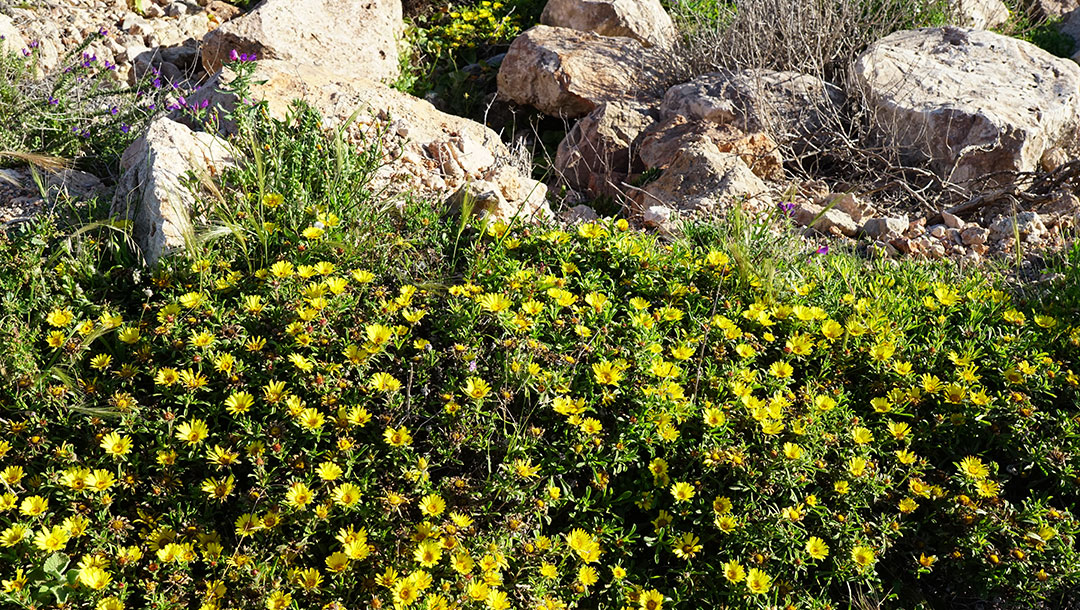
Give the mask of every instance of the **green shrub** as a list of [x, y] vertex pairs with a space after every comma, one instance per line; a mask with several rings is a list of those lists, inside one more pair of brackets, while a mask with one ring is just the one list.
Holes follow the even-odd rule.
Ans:
[[[956, 596], [1001, 596], [1019, 605], [1056, 604], [1080, 579], [1075, 507], [1080, 499], [1076, 354], [1080, 336], [1068, 313], [1014, 300], [987, 278], [953, 275], [914, 261], [893, 269], [866, 266], [845, 255], [790, 251], [777, 273], [767, 272], [760, 226], [701, 226], [669, 245], [608, 220], [575, 228], [447, 225], [430, 205], [408, 202], [400, 217], [333, 205], [337, 182], [318, 170], [353, 164], [328, 140], [311, 147], [319, 121], [304, 108], [286, 125], [276, 125], [255, 108], [247, 133], [267, 137], [261, 173], [226, 176], [221, 189], [261, 194], [280, 226], [266, 258], [253, 258], [226, 238], [165, 262], [150, 274], [92, 262], [103, 241], [80, 236], [68, 255], [48, 223], [0, 242], [0, 285], [15, 306], [4, 316], [0, 518], [4, 599], [16, 605], [63, 599], [77, 607], [237, 608], [274, 607], [570, 607], [842, 607], [860, 595], [899, 607], [945, 607]], [[286, 128], [300, 141], [292, 151], [273, 151]], [[314, 224], [329, 209], [341, 210], [340, 223]]]
[[[517, 35], [537, 22], [544, 4], [538, 1], [506, 2], [484, 0], [476, 2], [451, 5], [447, 10], [418, 15], [405, 34], [410, 52], [404, 57], [405, 65], [397, 87], [421, 98], [434, 93], [444, 110], [462, 116], [477, 118], [484, 106], [485, 97], [496, 90], [497, 64], [487, 63], [488, 59], [506, 50]], [[463, 71], [466, 66], [473, 66], [469, 72]]]

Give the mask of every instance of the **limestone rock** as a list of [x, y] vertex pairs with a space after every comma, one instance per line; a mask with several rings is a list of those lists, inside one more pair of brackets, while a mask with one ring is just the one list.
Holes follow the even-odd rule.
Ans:
[[953, 0], [952, 7], [958, 19], [956, 25], [970, 27], [980, 30], [988, 30], [996, 28], [1007, 22], [1009, 18], [1009, 8], [1000, 0]]
[[693, 145], [680, 150], [660, 176], [634, 195], [634, 199], [639, 209], [647, 209], [658, 204], [678, 210], [712, 211], [724, 205], [729, 205], [740, 199], [768, 198], [768, 187], [736, 154], [720, 152], [713, 147], [702, 145]]
[[989, 228], [992, 239], [1010, 239], [1017, 233], [1023, 241], [1038, 242], [1046, 235], [1047, 229], [1038, 213], [1027, 211], [1012, 215], [1003, 215], [994, 221]]
[[[254, 100], [266, 100], [270, 115], [280, 119], [285, 116], [293, 100], [302, 99], [320, 112], [326, 128], [339, 128], [355, 114], [344, 133], [346, 142], [355, 145], [367, 145], [376, 137], [381, 138], [385, 164], [376, 175], [377, 185], [394, 184], [395, 191], [412, 190], [422, 195], [441, 196], [457, 191], [468, 182], [486, 182], [499, 187], [491, 190], [507, 200], [498, 209], [504, 210], [535, 202], [546, 190], [524, 172], [508, 165], [512, 155], [496, 133], [482, 124], [439, 111], [429, 103], [372, 80], [340, 75], [310, 66], [298, 66], [283, 60], [260, 60], [252, 77], [251, 95]], [[237, 104], [235, 97], [222, 89], [236, 75], [227, 69], [213, 77], [196, 92], [186, 98], [190, 105], [201, 105], [203, 101], [223, 115]], [[222, 130], [229, 131], [235, 127], [223, 121]]]
[[20, 33], [19, 29], [15, 27], [12, 18], [4, 14], [0, 13], [0, 43], [0, 52], [20, 53], [22, 50], [27, 48], [27, 43]]
[[591, 32], [604, 36], [633, 38], [646, 46], [670, 47], [676, 40], [677, 32], [674, 24], [659, 0], [548, 0], [540, 19], [541, 24]]
[[515, 39], [501, 64], [497, 79], [499, 95], [518, 104], [532, 106], [548, 115], [569, 118], [583, 117], [604, 102], [645, 98], [664, 83], [661, 67], [668, 61], [665, 53], [644, 47], [634, 39], [605, 37], [589, 32], [539, 25], [523, 33]]
[[727, 71], [704, 74], [688, 82], [671, 87], [665, 93], [660, 110], [662, 120], [679, 114], [690, 120], [706, 120], [718, 123], [734, 122], [737, 127], [747, 132], [765, 131], [778, 140], [786, 142], [811, 137], [844, 98], [843, 93], [836, 87], [814, 77], [793, 72], [780, 72], [764, 70], [744, 70], [735, 72]]
[[578, 121], [559, 145], [555, 160], [555, 168], [563, 179], [574, 189], [588, 192], [593, 196], [613, 196], [623, 191], [619, 185], [646, 169], [638, 156], [635, 144], [638, 137], [654, 120], [651, 108], [627, 101], [604, 102], [588, 115]]
[[523, 179], [519, 172], [508, 166], [504, 166], [495, 171], [488, 179], [466, 183], [450, 197], [450, 203], [459, 208], [466, 197], [473, 201], [472, 214], [482, 213], [497, 221], [509, 223], [518, 223], [552, 219], [553, 215], [547, 202], [547, 187], [542, 183], [529, 179]]
[[310, 64], [336, 72], [375, 80], [395, 78], [399, 72], [398, 40], [403, 30], [401, 0], [264, 0], [256, 8], [244, 16], [233, 19], [206, 34], [203, 40], [202, 64], [208, 73], [216, 72], [234, 49], [241, 53], [256, 54], [259, 59], [281, 59], [300, 64]]
[[908, 229], [909, 221], [905, 215], [898, 217], [886, 217], [870, 218], [863, 223], [862, 232], [868, 236], [875, 239], [897, 239]]
[[984, 31], [947, 27], [896, 32], [873, 44], [855, 63], [855, 73], [887, 137], [915, 157], [928, 158], [939, 174], [959, 184], [998, 171], [1034, 171], [1045, 152], [1074, 137], [1074, 129], [1080, 122], [1080, 65], [1051, 55], [1024, 41]]
[[690, 146], [701, 145], [723, 153], [736, 154], [761, 179], [782, 180], [784, 175], [781, 156], [776, 143], [768, 136], [762, 133], [747, 134], [731, 124], [718, 124], [708, 121], [689, 122], [681, 115], [675, 115], [668, 119], [650, 126], [641, 136], [639, 155], [648, 168], [667, 168], [683, 149]]
[[112, 215], [134, 221], [133, 232], [147, 262], [152, 265], [162, 256], [177, 248], [183, 247], [194, 231], [190, 212], [196, 201], [196, 195], [184, 182], [189, 174], [214, 174], [235, 163], [234, 154], [224, 141], [208, 133], [197, 133], [167, 118], [161, 117], [151, 122], [145, 133], [125, 150], [120, 164], [124, 172], [112, 202]]
[[826, 208], [820, 205], [806, 201], [798, 201], [791, 210], [792, 217], [799, 225], [814, 229], [823, 233], [838, 236], [854, 237], [857, 233], [859, 228], [856, 222], [847, 213], [835, 208]]

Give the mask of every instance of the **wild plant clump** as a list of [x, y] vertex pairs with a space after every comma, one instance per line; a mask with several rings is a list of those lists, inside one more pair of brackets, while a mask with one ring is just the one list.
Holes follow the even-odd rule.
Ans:
[[[0, 395], [0, 537], [2, 600], [23, 605], [62, 602], [78, 608], [570, 608], [838, 608], [861, 596], [899, 604], [992, 596], [1055, 607], [1080, 580], [1076, 346], [1080, 332], [1065, 316], [1014, 300], [986, 278], [947, 277], [914, 262], [889, 276], [867, 276], [843, 256], [817, 255], [800, 262], [792, 283], [759, 276], [740, 252], [699, 232], [668, 245], [609, 220], [568, 229], [468, 223], [449, 229], [430, 206], [409, 204], [403, 218], [360, 218], [302, 184], [287, 197], [273, 187], [281, 164], [264, 163], [253, 178], [269, 188], [244, 211], [278, 227], [261, 254], [211, 241], [144, 274], [94, 261], [92, 240], [31, 273], [27, 263], [51, 253], [47, 222], [37, 238], [0, 241], [0, 278], [15, 299], [5, 319], [4, 391]], [[315, 163], [343, 152], [301, 145]]]
[[88, 168], [102, 173], [112, 169], [108, 164], [114, 162], [152, 116], [164, 110], [184, 93], [164, 80], [153, 70], [148, 70], [132, 85], [122, 84], [115, 73], [117, 66], [86, 51], [92, 43], [109, 35], [103, 30], [92, 34], [65, 55], [56, 69], [46, 73], [40, 69], [38, 45], [31, 41], [29, 48], [14, 53], [0, 52], [0, 164], [23, 162], [27, 153], [78, 161]]

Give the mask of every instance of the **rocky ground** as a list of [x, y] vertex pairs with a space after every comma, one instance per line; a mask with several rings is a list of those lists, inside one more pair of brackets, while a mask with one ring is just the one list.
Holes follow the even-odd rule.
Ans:
[[[679, 220], [741, 207], [754, 213], [786, 213], [815, 240], [838, 237], [878, 256], [958, 257], [974, 263], [992, 255], [1064, 247], [1080, 219], [1076, 133], [1080, 120], [1080, 64], [1054, 56], [1026, 42], [978, 29], [1000, 24], [1009, 14], [998, 1], [960, 3], [960, 21], [972, 26], [896, 32], [868, 48], [852, 67], [858, 83], [844, 90], [811, 75], [757, 70], [718, 72], [671, 84], [670, 55], [678, 33], [659, 1], [550, 0], [538, 25], [523, 33], [500, 60], [499, 98], [568, 121], [571, 127], [554, 158], [554, 178], [540, 184], [491, 128], [442, 112], [385, 84], [398, 74], [403, 11], [399, 0], [265, 1], [247, 13], [218, 0], [144, 2], [140, 13], [125, 0], [47, 0], [28, 3], [0, 3], [0, 34], [8, 50], [38, 49], [43, 72], [57, 68], [63, 54], [94, 31], [108, 34], [86, 50], [128, 83], [147, 68], [186, 88], [201, 87], [188, 101], [226, 109], [237, 101], [219, 90], [232, 76], [222, 65], [233, 53], [260, 58], [254, 94], [280, 116], [293, 97], [307, 97], [333, 127], [361, 109], [348, 134], [355, 143], [380, 133], [388, 155], [380, 179], [397, 187], [445, 197], [470, 193], [490, 213], [502, 219], [552, 218], [554, 208], [570, 221], [596, 215], [586, 204], [597, 197], [614, 198], [634, 221], [661, 232], [675, 231]], [[160, 205], [187, 169], [207, 170], [229, 157], [217, 136], [175, 114], [160, 118], [124, 158], [125, 176], [114, 193], [113, 211], [135, 218], [151, 260], [175, 245], [171, 240], [190, 222], [185, 207]], [[792, 171], [792, 152], [822, 145], [821, 134], [854, 100], [865, 107], [882, 141], [949, 191], [933, 208], [887, 206], [867, 185]], [[45, 205], [23, 169], [0, 174], [0, 219], [9, 222], [37, 213]], [[1080, 9], [1064, 15], [1063, 31], [1080, 37]], [[1040, 8], [1060, 14], [1075, 8], [1064, 4]], [[136, 155], [147, 150], [169, 150], [176, 154]]]

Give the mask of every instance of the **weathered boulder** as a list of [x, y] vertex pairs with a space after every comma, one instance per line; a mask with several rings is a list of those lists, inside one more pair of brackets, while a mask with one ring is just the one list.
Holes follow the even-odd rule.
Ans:
[[777, 144], [765, 133], [748, 134], [728, 122], [720, 124], [702, 120], [690, 122], [682, 115], [675, 115], [665, 120], [654, 124], [644, 131], [640, 138], [639, 155], [647, 168], [654, 169], [667, 168], [684, 148], [700, 145], [722, 153], [737, 155], [758, 177], [771, 180], [783, 180], [783, 159], [778, 150]]
[[642, 131], [654, 122], [653, 109], [633, 102], [623, 101], [604, 102], [588, 115], [578, 121], [559, 145], [555, 159], [555, 167], [561, 177], [574, 189], [587, 192], [593, 196], [612, 196], [622, 192], [621, 183], [645, 170], [636, 150], [635, 142]]
[[843, 93], [836, 87], [812, 76], [791, 72], [780, 72], [764, 70], [743, 70], [735, 72], [727, 71], [704, 74], [690, 81], [669, 88], [665, 94], [660, 109], [662, 120], [679, 114], [690, 120], [706, 120], [718, 123], [732, 122], [745, 132], [765, 131], [778, 140], [787, 142], [812, 136], [834, 111], [834, 107], [844, 101]]
[[855, 63], [855, 73], [886, 137], [913, 155], [929, 160], [942, 177], [961, 183], [999, 171], [1035, 171], [1045, 152], [1075, 137], [1074, 129], [1080, 122], [1080, 66], [1052, 55], [1024, 41], [984, 31], [948, 27], [896, 32], [873, 44]]
[[639, 210], [646, 210], [655, 206], [662, 206], [677, 210], [709, 212], [734, 203], [740, 199], [768, 199], [768, 186], [735, 154], [721, 152], [714, 147], [698, 144], [689, 146], [679, 151], [659, 177], [634, 194], [634, 200]]
[[501, 64], [497, 79], [499, 95], [518, 104], [532, 106], [548, 115], [570, 118], [582, 117], [604, 102], [624, 100], [646, 100], [664, 84], [663, 67], [669, 60], [666, 54], [643, 46], [635, 40], [628, 38], [605, 37], [589, 32], [539, 25], [523, 33], [514, 40]]
[[[490, 182], [499, 186], [498, 191], [507, 201], [498, 208], [503, 211], [522, 206], [531, 208], [529, 213], [518, 216], [545, 216], [550, 213], [540, 197], [545, 192], [536, 181], [509, 166], [512, 155], [496, 133], [485, 126], [470, 120], [441, 112], [429, 103], [372, 80], [340, 75], [310, 66], [298, 66], [286, 61], [260, 60], [252, 77], [251, 98], [266, 101], [271, 116], [283, 119], [293, 100], [302, 99], [319, 111], [327, 128], [336, 128], [347, 124], [344, 139], [353, 145], [365, 145], [380, 137], [385, 163], [376, 176], [377, 184], [395, 184], [395, 190], [411, 190], [424, 195], [437, 196], [452, 193], [468, 182]], [[206, 100], [210, 108], [222, 113], [238, 104], [235, 96], [223, 89], [236, 75], [227, 69], [214, 76], [198, 91], [187, 97], [188, 105], [200, 105]], [[234, 127], [224, 122], [222, 128], [227, 131]]]
[[27, 48], [27, 44], [20, 32], [15, 26], [11, 17], [0, 13], [0, 52], [20, 53], [22, 50]]
[[261, 59], [283, 59], [299, 64], [310, 64], [336, 72], [375, 80], [395, 78], [399, 72], [398, 40], [403, 30], [402, 4], [400, 0], [265, 0], [245, 16], [233, 19], [206, 34], [203, 40], [202, 63], [208, 74], [217, 71], [232, 51], [256, 55]]
[[953, 0], [952, 7], [958, 25], [981, 30], [987, 30], [999, 27], [1009, 20], [1009, 8], [1000, 0]]
[[677, 30], [659, 0], [548, 0], [540, 19], [541, 24], [591, 32], [604, 36], [633, 38], [646, 46], [670, 47], [676, 40]]
[[196, 193], [184, 182], [189, 175], [212, 175], [235, 163], [234, 153], [224, 141], [208, 133], [194, 132], [184, 125], [161, 116], [151, 122], [145, 133], [125, 150], [120, 163], [124, 173], [117, 187], [111, 207], [111, 215], [133, 221], [133, 233], [146, 261], [151, 264], [174, 249], [182, 248], [193, 237], [194, 229], [190, 214], [196, 202]]

